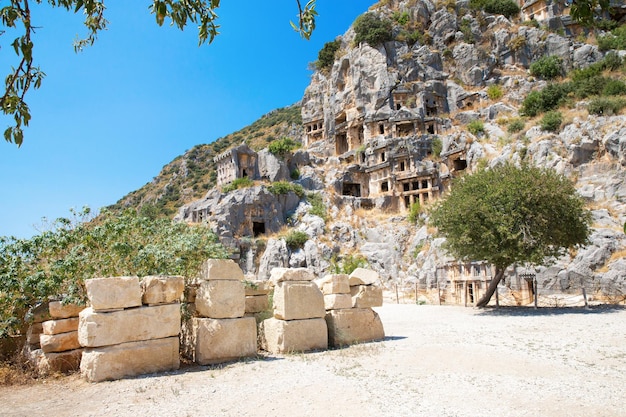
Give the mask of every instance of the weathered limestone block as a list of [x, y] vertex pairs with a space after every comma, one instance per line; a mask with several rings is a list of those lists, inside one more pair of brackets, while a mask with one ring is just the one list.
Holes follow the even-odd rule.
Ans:
[[85, 284], [87, 291], [87, 295], [94, 311], [101, 311], [137, 307], [142, 305], [142, 297], [141, 288], [138, 277], [125, 277], [97, 278], [86, 280]]
[[326, 321], [320, 318], [301, 320], [294, 320], [286, 321], [273, 318], [262, 321], [261, 329], [261, 333], [262, 348], [268, 352], [276, 354], [294, 352], [301, 352], [328, 348], [328, 333]]
[[245, 291], [243, 282], [239, 281], [225, 280], [212, 280], [203, 282], [197, 290], [195, 303], [198, 314], [204, 317], [215, 318], [234, 318], [243, 317], [245, 310]]
[[249, 314], [250, 313], [258, 313], [269, 309], [269, 299], [268, 295], [257, 295], [253, 296], [245, 296], [245, 313]]
[[36, 347], [40, 345], [40, 336], [43, 332], [43, 327], [42, 323], [34, 323], [28, 328], [27, 335], [27, 340], [28, 344]]
[[180, 365], [179, 352], [179, 337], [170, 337], [162, 339], [125, 343], [113, 346], [96, 348], [89, 348], [84, 350], [80, 366], [81, 373], [89, 382], [97, 382], [144, 374], [178, 369]]
[[49, 309], [50, 317], [54, 319], [64, 319], [74, 317], [78, 317], [79, 313], [86, 307], [84, 306], [73, 304], [64, 304], [59, 301], [51, 301], [49, 304]]
[[63, 373], [70, 373], [79, 370], [83, 351], [83, 349], [76, 349], [68, 351], [56, 353], [48, 353], [41, 355], [36, 365], [40, 375], [45, 375], [56, 372]]
[[156, 304], [169, 304], [180, 300], [183, 294], [184, 288], [184, 277], [180, 276], [146, 276], [141, 280], [142, 298], [142, 303], [151, 305]]
[[326, 313], [326, 321], [328, 328], [329, 345], [335, 347], [349, 345], [354, 343], [385, 339], [384, 329], [379, 316], [374, 310], [365, 308], [363, 309], [356, 309], [352, 309], [332, 310]]
[[198, 318], [192, 319], [194, 347], [194, 358], [196, 363], [203, 365], [221, 363], [236, 360], [242, 358], [255, 356], [257, 352], [257, 331], [256, 320], [252, 317], [244, 317], [246, 318], [224, 319]]
[[109, 312], [97, 312], [90, 308], [81, 311], [78, 331], [80, 344], [85, 347], [95, 347], [116, 345], [122, 343], [155, 339], [160, 339], [178, 335], [180, 331], [181, 314], [179, 304], [170, 304], [166, 305], [149, 306], [133, 309]]
[[253, 280], [255, 281], [245, 281], [245, 296], [253, 296], [266, 295], [270, 293], [272, 289], [272, 283], [269, 281]]
[[78, 330], [79, 320], [78, 316], [65, 319], [53, 320], [46, 321], [41, 324], [42, 328], [42, 332], [47, 335], [53, 335], [57, 334], [70, 332]]
[[325, 277], [315, 280], [315, 282], [322, 291], [323, 295], [338, 294], [349, 294], [350, 292], [349, 276], [345, 274], [335, 274], [331, 275], [326, 275]]
[[372, 270], [364, 268], [356, 268], [350, 275], [349, 284], [350, 286], [363, 285], [372, 285], [380, 283], [380, 277], [378, 273]]
[[350, 294], [330, 294], [328, 295], [324, 295], [324, 299], [325, 309], [328, 310], [341, 309], [352, 308], [352, 298]]
[[350, 286], [351, 291], [352, 301], [352, 306], [356, 308], [366, 308], [382, 306], [383, 304], [383, 297], [382, 288], [377, 286], [369, 285]]
[[279, 282], [275, 288], [273, 300], [274, 308], [274, 317], [283, 320], [292, 320], [316, 318], [324, 317], [325, 313], [324, 302], [324, 298], [322, 292], [313, 282], [297, 281], [286, 281]]
[[240, 281], [244, 280], [244, 274], [240, 267], [231, 259], [210, 259], [203, 263], [199, 279], [204, 280], [225, 280]]
[[70, 332], [52, 335], [40, 334], [40, 342], [41, 348], [44, 353], [61, 352], [72, 350], [80, 348], [80, 344], [78, 338], [78, 331]]
[[315, 275], [309, 270], [305, 268], [274, 268], [271, 272], [270, 277], [270, 281], [275, 285], [281, 282], [288, 281], [312, 281], [315, 279]]

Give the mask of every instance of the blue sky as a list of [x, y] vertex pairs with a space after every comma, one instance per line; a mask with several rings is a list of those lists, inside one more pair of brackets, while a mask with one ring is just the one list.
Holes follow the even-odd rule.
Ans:
[[[35, 38], [35, 61], [47, 75], [40, 89], [31, 91], [27, 99], [33, 117], [21, 148], [0, 141], [0, 175], [3, 183], [0, 201], [0, 236], [30, 237], [45, 228], [42, 218], [52, 219], [69, 215], [69, 209], [86, 205], [96, 209], [115, 203], [119, 198], [151, 181], [168, 162], [197, 144], [207, 143], [244, 127], [273, 109], [290, 105], [300, 100], [310, 79], [309, 63], [315, 61], [323, 44], [344, 33], [357, 16], [366, 11], [375, 0], [334, 1], [319, 0], [317, 28], [311, 40], [307, 42], [291, 29], [288, 21], [297, 19], [296, 0], [261, 2], [223, 0], [218, 13], [221, 33], [212, 44], [198, 47], [197, 33], [193, 24], [182, 32], [166, 25], [159, 28], [148, 10], [149, 1], [107, 1], [108, 30], [101, 33], [95, 45], [78, 54], [73, 52], [72, 41], [85, 33], [81, 16], [43, 5], [35, 7], [33, 20], [38, 29]], [[4, 77], [15, 63], [8, 32], [0, 40], [0, 68]], [[0, 115], [2, 132], [11, 121]]]

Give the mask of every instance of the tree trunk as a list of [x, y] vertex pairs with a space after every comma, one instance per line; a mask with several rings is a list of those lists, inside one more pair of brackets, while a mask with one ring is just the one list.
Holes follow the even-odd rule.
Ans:
[[489, 287], [488, 287], [486, 292], [482, 298], [477, 302], [476, 307], [485, 307], [489, 302], [494, 293], [497, 289], [497, 286], [504, 276], [505, 268], [500, 268], [496, 267], [496, 274], [494, 278], [490, 283]]

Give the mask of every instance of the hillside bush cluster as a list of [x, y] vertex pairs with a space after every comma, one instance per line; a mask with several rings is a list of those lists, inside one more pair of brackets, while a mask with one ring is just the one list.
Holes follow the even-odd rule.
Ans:
[[626, 25], [622, 25], [622, 26], [615, 28], [609, 33], [603, 36], [598, 37], [598, 46], [601, 51], [614, 50], [621, 50], [626, 49]]
[[480, 120], [472, 120], [467, 126], [468, 131], [474, 135], [477, 136], [483, 133], [484, 133], [484, 123]]
[[300, 198], [304, 197], [305, 193], [301, 185], [285, 181], [279, 181], [271, 184], [268, 188], [271, 193], [277, 195], [281, 195], [286, 194], [290, 192], [293, 192]]
[[562, 58], [555, 56], [546, 56], [540, 58], [532, 63], [531, 62], [530, 69], [530, 74], [544, 79], [550, 80], [562, 75], [563, 75]]
[[255, 184], [254, 183], [249, 177], [241, 177], [243, 178], [238, 178], [234, 180], [229, 184], [223, 187], [222, 188], [222, 193], [228, 193], [235, 190], [245, 188], [251, 187]]
[[520, 10], [518, 3], [513, 0], [470, 0], [469, 5], [470, 9], [475, 10], [482, 10], [488, 13], [493, 14], [499, 14], [504, 16], [510, 18], [519, 14]]
[[306, 232], [298, 230], [291, 230], [285, 237], [285, 241], [288, 248], [292, 250], [302, 249], [307, 240], [309, 240], [309, 236]]
[[369, 12], [362, 15], [357, 18], [354, 23], [355, 37], [354, 43], [358, 44], [364, 42], [374, 47], [393, 39], [392, 30], [392, 22], [388, 19], [380, 17], [374, 13]]
[[541, 129], [547, 131], [551, 132], [555, 132], [559, 131], [563, 120], [561, 112], [556, 111], [550, 111], [545, 113], [540, 122]]
[[361, 255], [349, 254], [339, 258], [335, 255], [331, 258], [330, 263], [330, 269], [333, 273], [338, 274], [350, 274], [358, 268], [367, 268], [368, 264], [367, 259]]
[[334, 62], [336, 53], [339, 49], [341, 45], [341, 41], [339, 39], [326, 43], [318, 53], [318, 59], [315, 64], [315, 65], [318, 70], [322, 70], [331, 68]]
[[309, 214], [318, 216], [326, 221], [328, 216], [326, 207], [324, 203], [322, 195], [318, 193], [311, 192], [307, 194], [306, 199], [309, 204], [311, 204], [311, 209], [309, 210]]
[[270, 143], [268, 147], [268, 151], [276, 156], [283, 157], [300, 146], [299, 143], [288, 137], [283, 137], [282, 139], [276, 140]]

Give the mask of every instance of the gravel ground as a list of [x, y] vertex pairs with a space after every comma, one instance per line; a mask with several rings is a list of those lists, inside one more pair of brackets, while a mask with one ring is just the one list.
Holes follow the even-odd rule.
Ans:
[[0, 416], [7, 416], [289, 416], [518, 416], [626, 416], [626, 310], [622, 307], [596, 307], [591, 310], [506, 308], [497, 310], [477, 310], [459, 307], [386, 304], [378, 309], [387, 335], [386, 341], [357, 345], [349, 348], [315, 353], [270, 356], [216, 367], [188, 367], [175, 372], [95, 384], [88, 383], [76, 376], [47, 380], [28, 387], [0, 387]]

